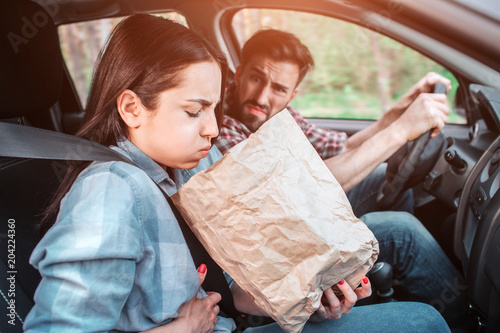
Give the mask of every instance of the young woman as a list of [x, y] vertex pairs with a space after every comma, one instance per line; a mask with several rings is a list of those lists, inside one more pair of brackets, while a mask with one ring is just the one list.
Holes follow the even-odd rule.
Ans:
[[[111, 147], [132, 160], [138, 167], [122, 162], [103, 162], [73, 166], [68, 173], [48, 213], [46, 221], [57, 215], [56, 223], [43, 226], [48, 230], [32, 254], [31, 262], [41, 273], [42, 279], [35, 295], [35, 305], [25, 321], [25, 332], [104, 332], [111, 331], [194, 332], [231, 332], [235, 327], [234, 320], [218, 316], [221, 296], [215, 292], [205, 292], [200, 286], [207, 274], [205, 264], [196, 269], [176, 218], [159, 187], [170, 196], [195, 173], [209, 166], [221, 156], [216, 148], [211, 148], [213, 139], [217, 137], [225, 79], [226, 64], [224, 58], [209, 44], [187, 28], [164, 19], [142, 14], [129, 17], [117, 26], [100, 58], [90, 93], [84, 124], [78, 135]], [[376, 323], [383, 330], [397, 326], [435, 332], [446, 329], [446, 324], [436, 311], [424, 304], [408, 303], [355, 308], [352, 314], [339, 320], [323, 320], [349, 313], [357, 299], [370, 294], [369, 279], [364, 279], [362, 287], [354, 291], [345, 283], [338, 283], [345, 297], [341, 302], [330, 289], [325, 292], [321, 306], [312, 318], [321, 323], [308, 323], [303, 332], [320, 332], [339, 330], [372, 331]], [[240, 312], [260, 313], [251, 300], [237, 285], [232, 286], [235, 303]], [[246, 331], [280, 332], [276, 323]]]

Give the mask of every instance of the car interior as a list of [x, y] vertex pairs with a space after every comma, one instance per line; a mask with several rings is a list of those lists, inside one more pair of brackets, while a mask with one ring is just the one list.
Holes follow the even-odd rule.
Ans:
[[[68, 162], [75, 156], [63, 135], [73, 136], [80, 126], [84, 113], [84, 107], [60, 43], [60, 26], [106, 18], [118, 18], [141, 12], [154, 14], [172, 12], [181, 13], [188, 26], [203, 35], [225, 52], [232, 70], [238, 66], [241, 45], [232, 24], [233, 17], [243, 9], [276, 9], [310, 13], [344, 21], [370, 29], [395, 40], [435, 61], [451, 72], [456, 80], [457, 86], [452, 108], [464, 117], [463, 123], [447, 124], [439, 137], [422, 143], [421, 151], [415, 153], [408, 144], [389, 159], [388, 180], [401, 172], [405, 159], [416, 154], [416, 166], [402, 187], [413, 188], [415, 195], [415, 214], [435, 237], [453, 262], [465, 276], [470, 307], [477, 318], [479, 332], [500, 332], [500, 44], [496, 42], [500, 36], [500, 10], [474, 8], [468, 1], [428, 0], [416, 2], [380, 0], [369, 1], [317, 0], [294, 0], [283, 2], [276, 0], [122, 0], [18, 0], [1, 2], [0, 15], [1, 40], [0, 57], [0, 125], [9, 127], [0, 127], [0, 233], [2, 276], [0, 288], [4, 302], [1, 315], [16, 324], [1, 320], [0, 332], [22, 332], [22, 322], [33, 305], [33, 296], [41, 276], [29, 263], [30, 254], [40, 238], [38, 228], [44, 209], [63, 178]], [[65, 158], [56, 157], [34, 158], [23, 150], [23, 137], [10, 135], [22, 126], [62, 134], [54, 138], [67, 153]], [[370, 124], [371, 120], [320, 118], [309, 119], [316, 125], [352, 134]], [[35, 136], [33, 140], [44, 146], [45, 136]], [[15, 310], [10, 302], [15, 294]]]

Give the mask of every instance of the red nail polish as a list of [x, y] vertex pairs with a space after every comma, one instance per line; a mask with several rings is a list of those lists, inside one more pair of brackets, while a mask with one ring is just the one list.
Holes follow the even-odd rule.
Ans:
[[368, 278], [366, 277], [365, 276], [362, 280], [364, 284], [368, 284]]
[[198, 269], [198, 272], [202, 274], [204, 274], [205, 273], [207, 268], [205, 264], [201, 264]]
[[338, 282], [338, 285], [343, 285], [345, 281], [343, 280], [342, 280]]

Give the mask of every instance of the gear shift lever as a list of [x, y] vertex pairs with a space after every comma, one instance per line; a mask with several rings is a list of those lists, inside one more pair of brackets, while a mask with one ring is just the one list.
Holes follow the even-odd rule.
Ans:
[[392, 266], [385, 262], [377, 262], [369, 272], [370, 278], [372, 285], [376, 288], [376, 293], [382, 302], [391, 302], [395, 300], [392, 297], [394, 293], [392, 286]]

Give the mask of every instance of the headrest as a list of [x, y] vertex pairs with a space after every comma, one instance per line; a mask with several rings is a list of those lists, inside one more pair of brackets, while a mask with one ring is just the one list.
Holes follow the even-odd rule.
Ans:
[[29, 115], [38, 110], [45, 110], [52, 106], [60, 97], [63, 84], [63, 63], [57, 31], [50, 15], [39, 5], [33, 2], [25, 0], [1, 0], [0, 5], [0, 119]]

